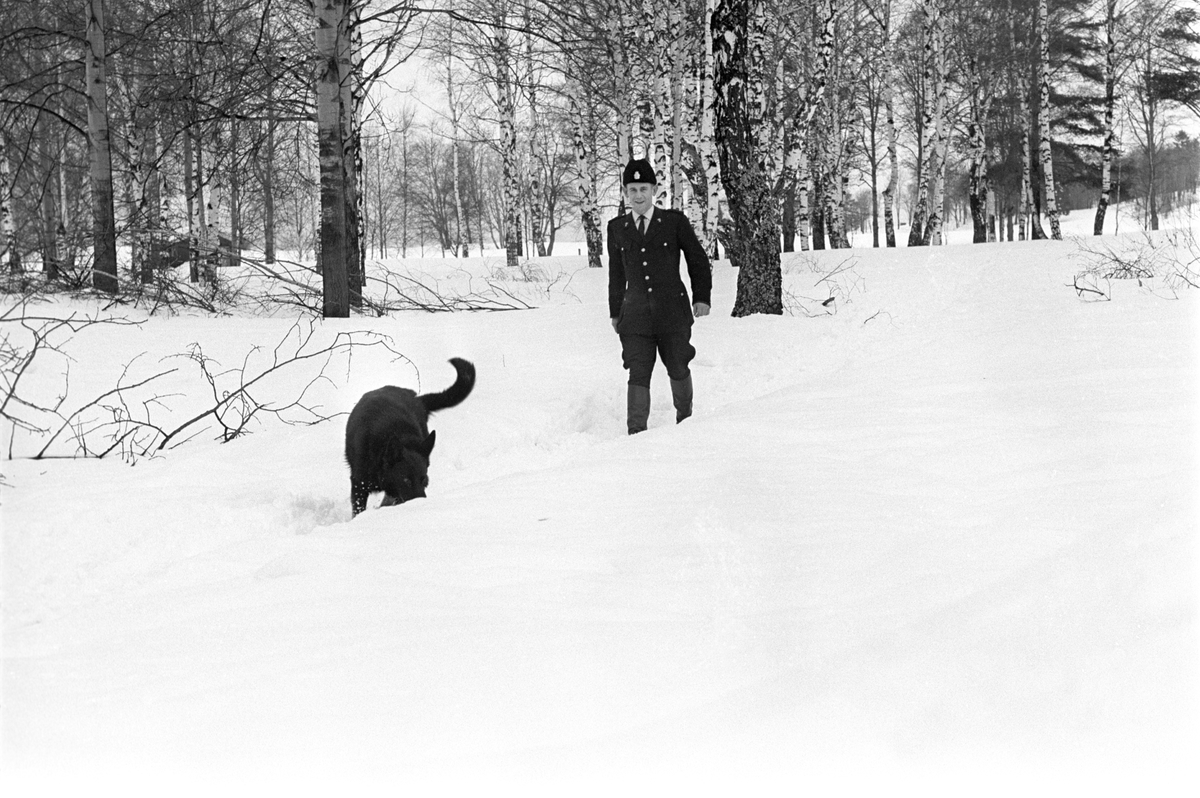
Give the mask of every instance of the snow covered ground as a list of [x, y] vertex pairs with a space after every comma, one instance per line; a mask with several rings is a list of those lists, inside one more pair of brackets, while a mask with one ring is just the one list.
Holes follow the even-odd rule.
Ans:
[[[737, 273], [715, 265], [714, 314], [695, 325], [696, 416], [676, 427], [664, 371], [656, 370], [650, 431], [624, 436], [624, 374], [605, 304], [606, 275], [573, 255], [541, 263], [543, 281], [508, 285], [542, 307], [501, 313], [410, 314], [318, 324], [318, 340], [352, 329], [386, 333], [411, 363], [371, 349], [334, 364], [312, 395], [329, 412], [347, 412], [363, 391], [388, 383], [438, 391], [454, 379], [449, 356], [473, 360], [479, 384], [464, 405], [437, 414], [429, 499], [351, 517], [340, 420], [304, 428], [266, 421], [227, 445], [206, 434], [155, 458], [3, 462], [3, 781], [20, 795], [118, 788], [133, 794], [385, 793], [704, 794], [1194, 795], [1197, 787], [1197, 392], [1200, 292], [1171, 292], [1162, 278], [1103, 282], [1112, 301], [1084, 301], [1071, 284], [1093, 259], [1074, 241], [785, 255], [789, 316], [730, 318]], [[291, 320], [154, 316], [137, 328], [94, 328], [71, 340], [71, 394], [83, 400], [111, 386], [131, 359], [130, 382], [196, 341], [228, 367], [285, 337]], [[204, 404], [206, 384], [184, 367], [173, 379], [155, 419], [180, 419]], [[492, 256], [465, 263], [427, 259], [407, 266], [442, 281], [501, 276]], [[293, 396], [313, 375], [302, 368], [271, 382], [270, 393]], [[37, 378], [51, 391], [62, 366], [50, 360]]]

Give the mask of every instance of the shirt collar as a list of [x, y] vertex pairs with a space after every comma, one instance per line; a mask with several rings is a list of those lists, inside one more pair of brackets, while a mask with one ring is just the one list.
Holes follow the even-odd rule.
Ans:
[[[657, 207], [652, 203], [645, 215], [647, 226], [648, 226]], [[635, 225], [639, 217], [631, 208], [630, 213]]]

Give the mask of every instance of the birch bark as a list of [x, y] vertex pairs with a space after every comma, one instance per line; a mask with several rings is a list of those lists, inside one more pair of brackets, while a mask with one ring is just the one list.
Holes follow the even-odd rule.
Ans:
[[93, 259], [92, 286], [99, 290], [115, 294], [118, 288], [116, 238], [111, 151], [108, 114], [107, 77], [104, 4], [103, 0], [88, 0], [85, 68], [88, 102], [88, 137], [90, 186], [93, 215]]
[[337, 31], [337, 50], [339, 83], [338, 104], [342, 138], [343, 186], [345, 209], [345, 247], [348, 299], [351, 307], [361, 308], [365, 277], [364, 201], [361, 178], [363, 161], [361, 127], [363, 92], [361, 25], [362, 0], [340, 0], [344, 5], [341, 25]]
[[968, 132], [970, 160], [969, 171], [969, 197], [973, 226], [973, 243], [984, 243], [988, 242], [989, 202], [986, 126], [992, 100], [990, 90], [985, 92], [977, 58], [972, 55], [967, 60], [970, 83], [969, 105], [970, 117]]
[[1038, 69], [1040, 89], [1039, 114], [1039, 157], [1044, 179], [1044, 204], [1051, 230], [1051, 235], [1054, 240], [1062, 240], [1054, 177], [1050, 130], [1050, 86], [1049, 63], [1048, 10], [1047, 0], [1039, 0], [1036, 21], [1038, 31], [1039, 49]]
[[941, 243], [945, 180], [947, 137], [946, 132], [947, 84], [944, 29], [941, 6], [936, 4], [932, 21], [932, 39], [933, 43], [932, 60], [933, 79], [932, 90], [934, 97], [932, 120], [932, 135], [927, 168], [929, 188], [929, 195], [926, 220], [921, 243], [925, 245], [937, 245]]
[[[534, 41], [532, 33], [527, 33], [526, 40], [527, 77], [530, 120], [529, 143], [530, 158], [528, 166], [529, 172], [529, 193], [528, 197], [530, 230], [533, 245], [538, 256], [546, 257], [545, 232], [545, 214], [546, 202], [542, 177], [544, 169], [544, 154], [539, 106], [538, 88], [540, 79], [535, 68]], [[525, 26], [530, 27], [528, 14]]]
[[14, 216], [13, 187], [11, 172], [8, 135], [0, 129], [0, 244], [3, 248], [0, 257], [0, 263], [4, 263], [11, 274], [18, 274], [22, 270], [17, 247]]
[[347, 10], [344, 0], [315, 0], [316, 25], [315, 40], [318, 62], [316, 90], [321, 211], [320, 216], [320, 265], [323, 283], [323, 317], [350, 317], [347, 225], [347, 197], [345, 175], [344, 121], [341, 106], [342, 58], [343, 49], [340, 38], [345, 35]]
[[704, 209], [703, 233], [705, 249], [711, 260], [716, 260], [720, 255], [718, 234], [719, 216], [719, 197], [721, 189], [721, 170], [715, 130], [714, 85], [713, 75], [714, 59], [712, 20], [717, 0], [706, 0], [704, 35], [704, 51], [701, 69], [701, 127], [699, 148], [705, 174], [707, 193]]
[[601, 268], [603, 247], [599, 208], [597, 198], [597, 176], [594, 144], [595, 128], [592, 106], [586, 100], [582, 84], [572, 81], [569, 86], [568, 100], [572, 123], [572, 135], [576, 173], [576, 180], [582, 223], [588, 250], [588, 265], [592, 268]]
[[925, 243], [925, 228], [930, 212], [930, 191], [933, 172], [931, 168], [933, 141], [936, 131], [935, 109], [936, 99], [931, 97], [936, 66], [936, 21], [939, 13], [938, 0], [921, 0], [923, 52], [923, 84], [926, 88], [922, 113], [921, 151], [927, 160], [922, 164], [916, 202], [910, 221], [908, 246], [919, 246]]
[[1115, 138], [1114, 119], [1116, 64], [1116, 0], [1106, 0], [1105, 32], [1106, 36], [1105, 59], [1105, 102], [1104, 107], [1101, 188], [1094, 220], [1093, 233], [1097, 236], [1102, 235], [1107, 210], [1113, 193], [1112, 166], [1115, 154]]
[[714, 46], [714, 109], [722, 179], [729, 202], [732, 225], [728, 251], [732, 265], [739, 270], [733, 316], [743, 316], [755, 313], [782, 314], [782, 282], [779, 251], [778, 203], [769, 181], [768, 156], [761, 148], [763, 119], [761, 105], [763, 64], [753, 61], [753, 42], [762, 36], [763, 0], [720, 0], [715, 7], [712, 22]]
[[519, 265], [520, 233], [520, 180], [517, 159], [517, 140], [515, 124], [515, 108], [511, 75], [512, 65], [511, 46], [506, 28], [503, 10], [498, 8], [494, 12], [492, 51], [494, 62], [496, 85], [496, 100], [499, 117], [500, 149], [502, 161], [504, 209], [504, 237], [507, 267], [516, 270]]

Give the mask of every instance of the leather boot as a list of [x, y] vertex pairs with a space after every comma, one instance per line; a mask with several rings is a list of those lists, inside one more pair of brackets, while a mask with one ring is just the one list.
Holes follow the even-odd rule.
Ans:
[[628, 385], [627, 418], [628, 434], [632, 435], [646, 430], [650, 408], [650, 392], [649, 387]]
[[677, 424], [692, 415], [693, 389], [691, 374], [681, 380], [670, 380], [674, 406], [677, 412]]

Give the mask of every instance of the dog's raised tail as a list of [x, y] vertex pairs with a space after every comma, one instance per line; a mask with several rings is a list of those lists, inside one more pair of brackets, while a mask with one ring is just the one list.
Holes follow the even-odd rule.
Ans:
[[457, 373], [457, 378], [454, 384], [447, 389], [438, 393], [422, 394], [419, 398], [429, 413], [455, 406], [462, 402], [471, 392], [475, 383], [475, 369], [472, 363], [460, 358], [451, 358], [449, 362], [453, 365]]

